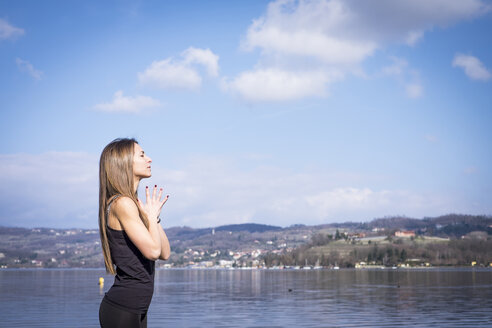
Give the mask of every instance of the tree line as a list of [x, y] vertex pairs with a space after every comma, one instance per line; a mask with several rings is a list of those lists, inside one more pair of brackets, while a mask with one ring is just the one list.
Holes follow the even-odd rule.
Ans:
[[[368, 264], [388, 266], [395, 266], [403, 264], [416, 265], [447, 266], [469, 266], [473, 261], [480, 265], [489, 266], [492, 261], [492, 239], [490, 235], [479, 238], [452, 239], [446, 242], [439, 242], [423, 241], [422, 237], [404, 239], [388, 237], [384, 243], [357, 244], [338, 232], [335, 236], [324, 234], [315, 234], [309, 243], [298, 247], [290, 251], [275, 254], [271, 252], [264, 255], [263, 259], [266, 266], [297, 266], [312, 265], [350, 267], [354, 267], [357, 263], [364, 262]], [[319, 247], [329, 245], [339, 239], [346, 239], [343, 252], [334, 244], [330, 247]]]

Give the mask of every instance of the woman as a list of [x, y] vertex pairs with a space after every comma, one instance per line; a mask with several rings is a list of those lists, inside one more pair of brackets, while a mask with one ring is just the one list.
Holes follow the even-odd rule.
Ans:
[[101, 327], [107, 328], [112, 327], [124, 328], [128, 327], [147, 327], [147, 312], [153, 294], [155, 265], [157, 259], [167, 260], [170, 255], [170, 246], [166, 235], [160, 224], [160, 212], [169, 195], [162, 199], [163, 190], [153, 186], [152, 195], [146, 186], [146, 203], [144, 204], [137, 198], [137, 191], [140, 180], [151, 176], [151, 160], [134, 139], [116, 139], [106, 146], [101, 154], [100, 163], [99, 212], [99, 222], [100, 236], [107, 273], [116, 274], [114, 284], [105, 295], [100, 305], [99, 316]]

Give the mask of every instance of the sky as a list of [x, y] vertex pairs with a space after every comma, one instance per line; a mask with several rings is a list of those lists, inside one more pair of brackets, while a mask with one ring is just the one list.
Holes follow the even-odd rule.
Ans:
[[152, 177], [140, 183], [140, 196], [145, 185], [161, 185], [170, 196], [161, 216], [164, 226], [208, 227], [252, 222], [282, 226], [297, 224], [310, 225], [350, 221], [363, 222], [387, 216], [432, 217], [451, 213], [492, 215], [492, 0], [254, 1], [0, 1], [0, 226], [71, 228], [97, 228], [98, 201], [98, 160], [103, 147], [117, 137], [135, 137], [152, 160]]

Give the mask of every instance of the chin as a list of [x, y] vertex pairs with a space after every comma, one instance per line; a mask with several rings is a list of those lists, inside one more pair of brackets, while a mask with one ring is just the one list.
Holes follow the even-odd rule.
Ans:
[[137, 177], [141, 179], [150, 178], [152, 174], [150, 172], [148, 173], [142, 173], [137, 175]]

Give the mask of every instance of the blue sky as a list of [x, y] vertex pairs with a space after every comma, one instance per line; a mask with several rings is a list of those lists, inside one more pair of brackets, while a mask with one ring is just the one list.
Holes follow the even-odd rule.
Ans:
[[0, 171], [0, 225], [96, 228], [97, 220], [98, 157], [103, 147], [115, 137], [135, 137], [153, 160], [153, 176], [141, 185], [161, 184], [172, 197], [165, 206], [165, 225], [201, 227], [253, 222], [286, 226], [297, 223], [314, 224], [347, 221], [366, 221], [383, 216], [402, 215], [419, 218], [450, 213], [492, 214], [492, 146], [492, 2], [483, 0], [379, 1], [182, 1], [176, 2], [138, 1], [19, 1], [0, 1]]

